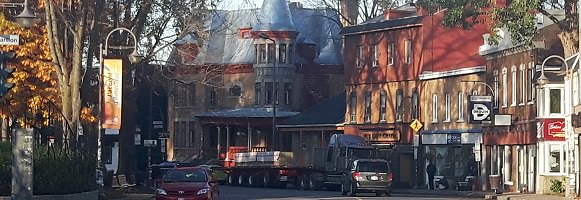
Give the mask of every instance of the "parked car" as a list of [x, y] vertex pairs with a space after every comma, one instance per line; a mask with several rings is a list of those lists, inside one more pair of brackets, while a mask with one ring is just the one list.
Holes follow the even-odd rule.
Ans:
[[224, 167], [217, 165], [201, 165], [198, 167], [206, 168], [210, 170], [212, 174], [220, 184], [222, 184], [226, 182], [227, 178], [227, 174]]
[[216, 179], [209, 173], [207, 169], [198, 167], [185, 167], [181, 168], [170, 169], [160, 182], [156, 192], [156, 200], [216, 200], [219, 196], [219, 192]]
[[386, 160], [378, 159], [360, 159], [352, 161], [348, 166], [350, 170], [346, 171], [343, 175], [341, 187], [341, 191], [342, 195], [347, 195], [348, 193], [352, 196], [356, 196], [357, 192], [371, 192], [376, 194], [376, 196], [381, 196], [385, 194], [389, 196], [391, 193], [391, 185], [393, 180], [393, 176], [390, 169], [389, 164]]

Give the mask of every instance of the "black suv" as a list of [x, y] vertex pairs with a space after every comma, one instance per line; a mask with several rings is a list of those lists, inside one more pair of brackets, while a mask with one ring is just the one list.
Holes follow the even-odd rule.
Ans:
[[391, 185], [393, 178], [388, 162], [386, 160], [378, 159], [359, 159], [350, 163], [347, 170], [343, 174], [341, 189], [342, 195], [347, 195], [348, 192], [351, 196], [355, 196], [359, 192], [371, 192], [376, 194], [376, 196], [381, 196], [385, 194], [389, 196], [391, 193]]

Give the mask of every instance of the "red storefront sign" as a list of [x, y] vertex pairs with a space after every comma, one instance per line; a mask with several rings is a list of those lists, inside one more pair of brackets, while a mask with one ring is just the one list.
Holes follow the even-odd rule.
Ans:
[[552, 141], [564, 141], [565, 139], [565, 126], [564, 119], [547, 119], [543, 120], [543, 137], [547, 142], [547, 140]]

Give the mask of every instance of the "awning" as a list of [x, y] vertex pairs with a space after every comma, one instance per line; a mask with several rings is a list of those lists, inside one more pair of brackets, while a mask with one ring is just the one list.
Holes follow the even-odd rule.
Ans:
[[423, 130], [422, 129], [421, 134], [452, 134], [471, 133], [482, 133], [482, 129], [480, 128], [476, 129], [460, 129], [442, 130]]
[[[241, 108], [221, 110], [204, 112], [195, 115], [195, 117], [201, 117], [224, 118], [264, 118], [273, 117], [273, 108], [268, 108], [261, 107], [259, 108]], [[299, 112], [287, 111], [276, 109], [276, 117], [290, 117], [299, 114]]]

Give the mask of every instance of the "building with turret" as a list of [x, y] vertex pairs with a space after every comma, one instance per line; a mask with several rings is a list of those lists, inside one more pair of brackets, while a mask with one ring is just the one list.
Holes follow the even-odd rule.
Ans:
[[230, 159], [226, 152], [232, 148], [242, 148], [259, 150], [273, 148], [290, 151], [293, 143], [286, 135], [273, 132], [273, 125], [299, 113], [305, 108], [343, 92], [343, 69], [341, 56], [342, 48], [338, 15], [332, 10], [304, 8], [298, 3], [289, 3], [285, 0], [270, 0], [264, 2], [260, 9], [251, 9], [227, 11], [219, 10], [211, 13], [206, 23], [205, 32], [185, 35], [176, 42], [174, 52], [168, 61], [173, 74], [178, 80], [171, 87], [168, 104], [168, 126], [169, 138], [166, 144], [167, 160], [187, 162], [212, 159]]

